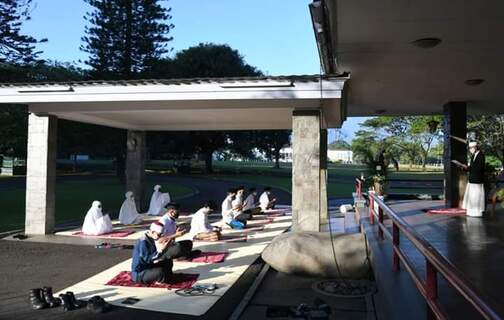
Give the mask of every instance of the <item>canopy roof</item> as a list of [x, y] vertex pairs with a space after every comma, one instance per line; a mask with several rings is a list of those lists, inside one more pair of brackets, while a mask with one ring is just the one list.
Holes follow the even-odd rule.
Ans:
[[261, 129], [289, 129], [292, 125], [292, 112], [296, 109], [323, 109], [324, 127], [340, 127], [345, 118], [344, 110], [341, 100], [348, 74], [336, 75], [271, 76], [261, 77], [209, 78], [152, 80], [110, 81], [86, 81], [31, 83], [0, 83], [0, 103], [21, 104], [28, 105], [29, 111], [38, 114], [49, 114], [64, 119], [134, 130], [238, 130]]
[[[346, 71], [353, 75], [348, 95], [348, 116], [395, 115], [415, 115], [441, 113], [444, 104], [451, 101], [467, 101], [469, 113], [504, 113], [504, 91], [502, 87], [504, 80], [504, 42], [501, 37], [504, 26], [504, 1], [499, 0], [479, 1], [449, 0], [431, 0], [415, 1], [393, 0], [386, 1], [366, 0], [354, 1], [321, 0], [313, 2], [310, 6], [321, 59], [326, 72], [331, 73]], [[422, 48], [412, 43], [423, 38], [437, 38], [442, 41], [436, 47]], [[483, 79], [483, 83], [476, 85], [479, 81], [466, 83], [470, 79]]]

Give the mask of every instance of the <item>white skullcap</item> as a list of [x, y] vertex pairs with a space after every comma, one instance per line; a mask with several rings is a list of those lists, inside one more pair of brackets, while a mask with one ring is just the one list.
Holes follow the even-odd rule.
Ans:
[[129, 191], [125, 193], [125, 195], [126, 199], [127, 199], [133, 196], [133, 192], [131, 191]]
[[159, 185], [155, 185], [154, 188], [155, 191], [159, 191], [161, 188], [161, 186]]
[[150, 226], [150, 230], [157, 233], [161, 234], [163, 232], [164, 226], [161, 222], [155, 221], [157, 222], [153, 222]]
[[471, 142], [470, 142], [468, 146], [470, 147], [468, 148], [477, 147], [477, 142], [473, 141]]

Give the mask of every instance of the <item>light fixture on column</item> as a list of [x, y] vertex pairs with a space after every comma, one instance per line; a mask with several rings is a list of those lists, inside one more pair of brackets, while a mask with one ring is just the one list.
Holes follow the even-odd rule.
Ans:
[[478, 78], [477, 78], [475, 79], [469, 79], [464, 81], [465, 84], [471, 86], [476, 86], [480, 85], [486, 80]]
[[441, 43], [442, 42], [441, 39], [437, 38], [421, 38], [411, 42], [411, 44], [417, 47], [426, 49], [435, 47]]

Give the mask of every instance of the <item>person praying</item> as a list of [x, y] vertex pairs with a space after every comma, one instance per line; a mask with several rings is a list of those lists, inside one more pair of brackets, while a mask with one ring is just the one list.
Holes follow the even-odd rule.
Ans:
[[172, 274], [173, 262], [171, 256], [165, 252], [171, 243], [166, 239], [162, 239], [163, 224], [159, 222], [155, 222], [150, 225], [150, 229], [135, 243], [132, 256], [131, 277], [134, 282], [146, 284], [157, 283], [164, 283], [168, 282]]
[[221, 205], [221, 212], [222, 218], [224, 223], [234, 229], [244, 229], [246, 225], [246, 221], [240, 221], [235, 219], [233, 207], [233, 201], [236, 195], [236, 189], [229, 189], [226, 197], [223, 201]]
[[469, 142], [469, 149], [471, 156], [469, 165], [465, 165], [464, 169], [469, 172], [468, 181], [463, 200], [462, 208], [466, 210], [466, 215], [473, 217], [482, 217], [486, 203], [484, 186], [485, 172], [485, 156], [478, 146], [476, 142]]
[[170, 245], [167, 249], [167, 255], [171, 255], [171, 258], [186, 259], [190, 258], [201, 252], [199, 251], [193, 251], [193, 242], [190, 240], [175, 241], [175, 239], [180, 237], [184, 235], [187, 231], [183, 228], [177, 227], [176, 219], [179, 217], [179, 205], [175, 203], [171, 203], [167, 205], [165, 214], [158, 221], [164, 225], [162, 234], [162, 238], [170, 241]]
[[102, 210], [102, 205], [100, 201], [93, 201], [91, 208], [88, 211], [85, 217], [84, 222], [82, 228], [82, 233], [86, 235], [92, 235], [96, 236], [112, 232], [113, 228], [111, 220], [108, 214], [103, 215]]
[[245, 221], [251, 218], [250, 214], [248, 213], [244, 213], [243, 210], [243, 204], [245, 188], [241, 186], [236, 189], [236, 194], [234, 200], [232, 201], [233, 213], [233, 218], [239, 221]]
[[191, 221], [191, 225], [189, 233], [193, 239], [207, 241], [216, 241], [220, 239], [221, 235], [221, 228], [217, 227], [211, 225], [208, 220], [208, 215], [215, 210], [216, 205], [213, 201], [209, 201], [204, 204], [202, 208], [197, 211], [192, 217]]
[[271, 187], [264, 187], [264, 190], [259, 199], [260, 208], [264, 211], [265, 210], [270, 209], [274, 209], [276, 198], [272, 198], [271, 200]]
[[136, 224], [140, 223], [143, 219], [143, 215], [138, 213], [134, 199], [133, 191], [128, 191], [125, 195], [126, 198], [122, 205], [120, 209], [119, 218], [120, 223], [125, 225], [132, 224]]
[[154, 191], [151, 197], [151, 199], [149, 209], [147, 214], [149, 215], [156, 216], [162, 215], [166, 211], [164, 207], [169, 203], [171, 202], [171, 198], [169, 194], [170, 193], [163, 193], [159, 190], [161, 190], [161, 186], [157, 184], [154, 188]]
[[245, 214], [249, 214], [251, 218], [254, 214], [259, 214], [261, 210], [261, 209], [256, 201], [257, 192], [256, 188], [250, 188], [249, 190], [249, 194], [245, 200], [243, 204], [243, 211]]

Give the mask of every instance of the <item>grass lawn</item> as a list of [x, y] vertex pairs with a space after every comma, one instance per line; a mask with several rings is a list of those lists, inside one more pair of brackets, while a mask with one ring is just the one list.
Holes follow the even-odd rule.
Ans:
[[[106, 177], [104, 178], [96, 178], [88, 180], [68, 181], [58, 183], [56, 189], [56, 223], [61, 223], [67, 221], [78, 219], [82, 219], [94, 200], [101, 200], [105, 212], [112, 211], [118, 211], [124, 199], [124, 186], [116, 177]], [[21, 189], [5, 190], [0, 193], [0, 203], [2, 203], [2, 222], [0, 225], [0, 232], [22, 228], [24, 224], [25, 214], [25, 190]], [[173, 198], [180, 197], [192, 193], [192, 189], [187, 187], [173, 184], [163, 183], [163, 190], [167, 190]], [[152, 190], [155, 183], [147, 177], [147, 197], [150, 197], [150, 190]]]

